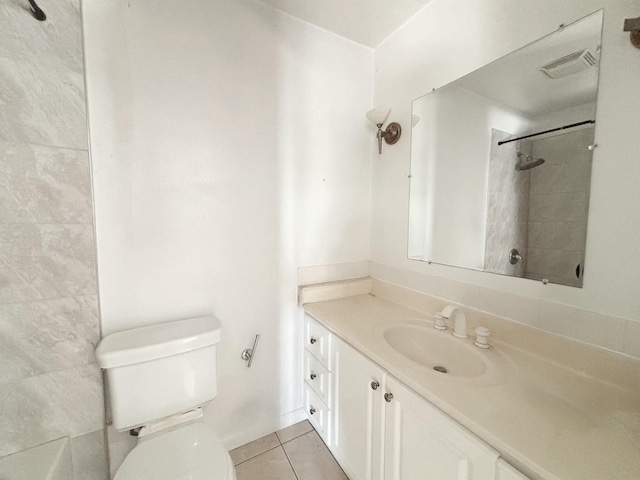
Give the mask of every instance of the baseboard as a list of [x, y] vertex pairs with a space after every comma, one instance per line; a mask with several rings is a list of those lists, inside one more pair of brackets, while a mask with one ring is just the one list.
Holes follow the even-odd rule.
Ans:
[[229, 450], [239, 447], [278, 430], [285, 428], [306, 419], [306, 415], [303, 408], [300, 408], [277, 417], [265, 421], [243, 431], [233, 434], [222, 439], [223, 445]]

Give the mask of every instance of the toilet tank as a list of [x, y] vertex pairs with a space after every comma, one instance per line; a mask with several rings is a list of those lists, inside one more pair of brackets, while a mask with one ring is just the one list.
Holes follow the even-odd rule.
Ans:
[[196, 408], [213, 400], [217, 392], [216, 369], [216, 345], [221, 339], [221, 325], [215, 317], [207, 316], [157, 324], [111, 334], [101, 340], [96, 350], [97, 363], [106, 372], [113, 425], [117, 430], [127, 430]]

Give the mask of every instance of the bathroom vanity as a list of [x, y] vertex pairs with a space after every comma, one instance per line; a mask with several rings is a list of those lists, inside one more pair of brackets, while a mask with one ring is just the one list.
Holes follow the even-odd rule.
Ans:
[[640, 362], [480, 312], [465, 308], [471, 332], [476, 325], [490, 326], [492, 333], [488, 351], [474, 346], [474, 338], [460, 339], [451, 336], [451, 326], [445, 331], [434, 330], [432, 315], [446, 305], [444, 301], [375, 280], [365, 280], [359, 290], [355, 283], [323, 285], [319, 296], [309, 289], [300, 293], [305, 312], [304, 342], [305, 408], [308, 417], [351, 480], [432, 479], [444, 480], [589, 479], [640, 479], [640, 399], [636, 388], [640, 379]]

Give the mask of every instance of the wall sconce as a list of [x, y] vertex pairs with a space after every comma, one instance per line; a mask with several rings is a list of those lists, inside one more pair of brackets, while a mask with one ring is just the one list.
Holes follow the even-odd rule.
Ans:
[[635, 47], [640, 48], [640, 17], [636, 18], [630, 19], [625, 19], [624, 26], [624, 32], [630, 32], [630, 38], [631, 42]]
[[395, 122], [390, 123], [384, 131], [382, 130], [382, 126], [386, 120], [391, 111], [391, 108], [375, 108], [366, 113], [366, 117], [378, 128], [377, 134], [379, 155], [382, 153], [382, 139], [384, 138], [386, 143], [390, 145], [395, 144], [399, 139], [401, 135], [401, 126]]

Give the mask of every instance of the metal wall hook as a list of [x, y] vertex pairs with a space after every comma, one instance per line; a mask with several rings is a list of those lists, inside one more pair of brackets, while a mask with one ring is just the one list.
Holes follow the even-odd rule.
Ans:
[[261, 335], [257, 334], [254, 341], [253, 347], [250, 349], [246, 349], [242, 351], [241, 358], [244, 360], [248, 362], [247, 367], [251, 367], [253, 359], [255, 355], [257, 349], [257, 345], [259, 341]]
[[630, 32], [630, 38], [631, 42], [635, 47], [640, 48], [640, 17], [630, 19], [625, 19], [623, 31]]

